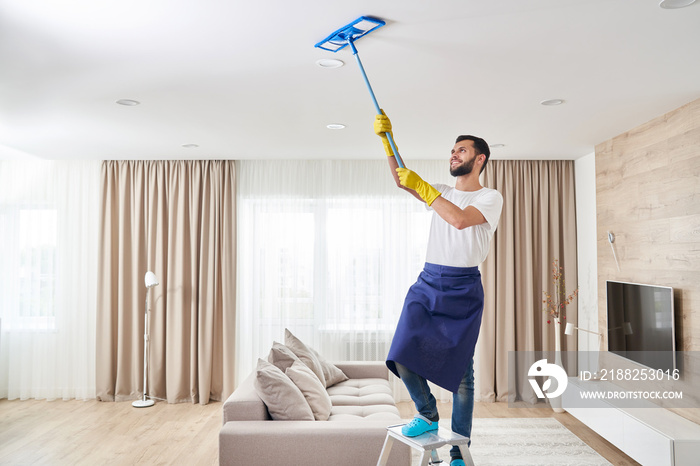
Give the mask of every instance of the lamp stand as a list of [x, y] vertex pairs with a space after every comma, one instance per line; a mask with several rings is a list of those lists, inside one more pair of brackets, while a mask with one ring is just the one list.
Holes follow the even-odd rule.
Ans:
[[150, 407], [155, 404], [154, 400], [147, 399], [147, 366], [148, 360], [147, 356], [149, 347], [149, 337], [148, 294], [151, 287], [147, 287], [145, 307], [144, 341], [144, 365], [143, 384], [144, 382], [143, 391], [143, 396], [141, 400], [137, 400], [132, 403], [133, 407], [141, 408]]
[[591, 376], [590, 381], [596, 382], [601, 380], [600, 365], [600, 349], [602, 342], [603, 337], [602, 333], [595, 332], [583, 329], [579, 329], [598, 336], [598, 346], [597, 353], [596, 370]]
[[597, 356], [596, 369], [587, 380], [595, 382], [601, 380], [600, 369], [600, 347], [602, 343], [602, 339], [603, 337], [602, 333], [597, 332], [574, 326], [574, 325], [568, 322], [565, 331], [565, 335], [573, 335], [574, 330], [582, 331], [587, 333], [597, 335], [598, 337], [598, 343]]

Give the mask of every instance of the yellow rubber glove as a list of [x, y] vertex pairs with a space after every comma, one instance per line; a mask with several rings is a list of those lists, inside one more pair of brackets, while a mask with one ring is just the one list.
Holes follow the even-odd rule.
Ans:
[[382, 140], [386, 154], [390, 157], [392, 157], [396, 154], [394, 154], [387, 136], [387, 133], [391, 134], [393, 140], [393, 135], [391, 122], [384, 112], [385, 111], [381, 110], [381, 115], [376, 115], [374, 125], [374, 130], [376, 134], [382, 138]]
[[411, 170], [404, 168], [396, 168], [401, 185], [417, 192], [422, 199], [430, 206], [441, 193], [428, 183], [424, 181], [421, 177]]

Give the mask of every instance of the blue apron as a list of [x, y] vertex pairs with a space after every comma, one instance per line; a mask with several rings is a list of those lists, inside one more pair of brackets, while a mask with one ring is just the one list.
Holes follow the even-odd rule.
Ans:
[[477, 267], [460, 268], [426, 263], [415, 284], [410, 287], [405, 300], [404, 305], [388, 355], [386, 363], [389, 369], [398, 376], [395, 361], [437, 385], [452, 392], [456, 392], [465, 373], [469, 362], [473, 357], [482, 319], [484, 297], [480, 273]]

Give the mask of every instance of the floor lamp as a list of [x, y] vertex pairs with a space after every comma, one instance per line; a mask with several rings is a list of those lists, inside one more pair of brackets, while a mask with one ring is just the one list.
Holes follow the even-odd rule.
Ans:
[[155, 286], [159, 285], [157, 278], [153, 272], [148, 271], [145, 276], [145, 285], [147, 289], [145, 305], [144, 343], [144, 359], [143, 390], [143, 396], [141, 400], [136, 400], [131, 405], [138, 408], [149, 407], [154, 405], [154, 401], [147, 398], [147, 369], [148, 357], [147, 359], [149, 344], [149, 318], [148, 297], [150, 289]]

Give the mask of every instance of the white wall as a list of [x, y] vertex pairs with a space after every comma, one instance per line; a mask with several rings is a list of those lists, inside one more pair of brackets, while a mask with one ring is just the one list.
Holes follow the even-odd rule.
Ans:
[[[595, 152], [575, 160], [575, 184], [577, 220], [578, 266], [578, 284], [579, 288], [578, 307], [579, 312], [577, 327], [598, 332], [598, 308], [597, 273], [596, 207]], [[599, 337], [585, 332], [579, 332], [578, 350], [583, 351], [598, 351]]]

